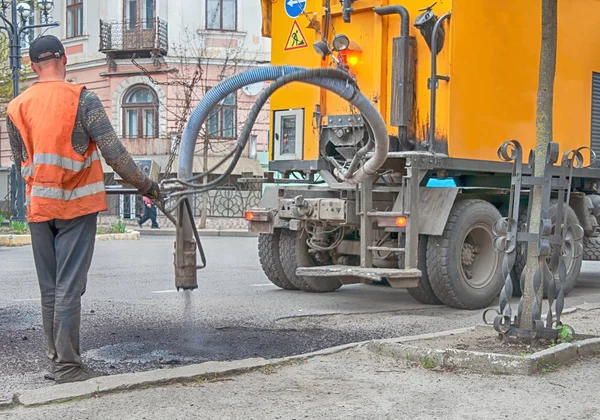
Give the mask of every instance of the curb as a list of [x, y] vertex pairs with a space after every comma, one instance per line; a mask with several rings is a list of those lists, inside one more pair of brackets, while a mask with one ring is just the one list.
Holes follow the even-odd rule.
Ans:
[[140, 233], [136, 231], [127, 231], [126, 233], [108, 234], [96, 234], [96, 241], [102, 241], [123, 240], [140, 240]]
[[520, 375], [527, 376], [534, 375], [538, 373], [555, 369], [561, 364], [572, 361], [578, 358], [586, 357], [600, 351], [600, 338], [593, 338], [574, 343], [563, 343], [551, 348], [540, 351], [527, 356], [518, 356], [496, 353], [479, 352], [455, 349], [434, 349], [399, 343], [381, 343], [373, 342], [366, 345], [366, 349], [378, 354], [405, 359], [412, 362], [421, 363], [428, 361], [434, 367], [461, 369], [483, 373]]
[[[31, 235], [0, 235], [0, 247], [13, 247], [31, 245]], [[112, 234], [96, 234], [96, 241], [126, 240], [140, 240], [140, 233], [137, 231], [127, 231], [126, 233]]]
[[[429, 362], [435, 367], [461, 369], [474, 372], [498, 374], [507, 374], [528, 376], [556, 369], [561, 364], [574, 361], [578, 359], [600, 353], [600, 338], [592, 338], [570, 343], [563, 343], [526, 356], [517, 356], [498, 353], [481, 352], [456, 349], [436, 349], [421, 347], [409, 343], [440, 337], [463, 334], [479, 328], [489, 329], [493, 333], [493, 327], [486, 325], [478, 326], [431, 334], [382, 340], [370, 341], [361, 346], [372, 352], [392, 357], [402, 358], [415, 363]], [[580, 310], [586, 311], [599, 309], [600, 305], [588, 303], [563, 310], [563, 315], [574, 313]]]
[[[202, 237], [257, 237], [259, 233], [252, 232], [248, 230], [244, 229], [198, 229], [199, 236]], [[162, 237], [167, 236], [175, 236], [175, 229], [143, 229], [135, 230], [143, 236], [158, 236]]]
[[0, 235], [0, 247], [15, 247], [29, 245], [31, 244], [31, 235], [16, 235], [10, 234], [8, 235]]
[[219, 377], [237, 375], [257, 370], [261, 368], [280, 366], [304, 361], [314, 357], [334, 354], [346, 350], [358, 347], [360, 343], [352, 343], [305, 354], [275, 359], [256, 358], [233, 361], [214, 361], [168, 369], [104, 376], [81, 382], [63, 384], [15, 393], [12, 401], [0, 404], [0, 410], [18, 407], [29, 407], [45, 405], [53, 403], [62, 403], [77, 399], [87, 398], [122, 391], [139, 389], [144, 387], [166, 385], [171, 383], [186, 382], [202, 379], [212, 379]]

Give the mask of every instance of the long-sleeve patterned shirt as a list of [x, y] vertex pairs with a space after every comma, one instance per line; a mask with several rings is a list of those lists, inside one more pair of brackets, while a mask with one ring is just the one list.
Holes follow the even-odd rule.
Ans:
[[[116, 133], [99, 98], [91, 91], [85, 89], [81, 92], [79, 105], [72, 137], [72, 145], [75, 151], [81, 155], [85, 153], [89, 146], [90, 139], [95, 142], [100, 152], [109, 166], [127, 182], [143, 193], [150, 189], [152, 182], [135, 163]], [[20, 132], [7, 115], [7, 127], [13, 159], [20, 174], [21, 163], [27, 159], [27, 154]]]

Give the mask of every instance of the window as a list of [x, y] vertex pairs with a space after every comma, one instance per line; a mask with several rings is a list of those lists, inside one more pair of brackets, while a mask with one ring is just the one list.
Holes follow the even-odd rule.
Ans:
[[236, 115], [237, 99], [236, 92], [229, 95], [221, 101], [220, 105], [209, 114], [207, 125], [207, 134], [209, 138], [237, 138], [237, 120]]
[[248, 150], [248, 157], [251, 159], [256, 159], [257, 157], [257, 135], [255, 134], [251, 134], [250, 136]]
[[158, 101], [155, 92], [150, 88], [146, 86], [133, 86], [126, 94], [122, 103], [123, 113], [123, 136], [129, 138], [149, 138], [158, 137]]
[[[21, 32], [20, 38], [21, 40], [21, 46], [23, 49], [27, 49], [33, 41], [35, 36], [35, 30], [33, 29], [29, 29], [29, 30]], [[35, 25], [35, 13], [32, 13], [27, 20], [26, 26], [27, 25]]]
[[212, 30], [235, 31], [237, 27], [237, 0], [206, 0], [206, 28]]
[[67, 23], [66, 27], [67, 33], [67, 38], [77, 37], [83, 35], [83, 0], [67, 0]]
[[127, 24], [127, 29], [132, 30], [141, 26], [144, 29], [151, 29], [154, 27], [155, 13], [155, 0], [124, 0], [125, 13]]

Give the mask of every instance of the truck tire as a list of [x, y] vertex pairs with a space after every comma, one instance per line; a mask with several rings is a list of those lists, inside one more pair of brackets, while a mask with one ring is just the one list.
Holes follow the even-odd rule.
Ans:
[[[565, 296], [575, 287], [581, 268], [584, 256], [582, 254], [575, 258], [567, 258], [566, 262], [567, 270], [567, 277], [563, 291]], [[515, 277], [518, 281], [513, 280], [514, 289], [513, 296], [521, 296], [520, 277], [526, 265], [527, 257], [526, 244], [520, 242], [517, 247], [517, 256], [514, 267]], [[567, 215], [567, 224], [575, 224], [579, 223], [576, 213], [569, 205], [563, 208]], [[547, 214], [554, 223], [557, 206], [556, 200], [552, 200]], [[543, 296], [546, 300], [548, 296], [548, 284], [544, 283], [544, 289]], [[575, 243], [574, 239], [566, 250], [575, 249]], [[548, 268], [547, 279], [553, 276]], [[582, 238], [578, 244], [585, 245]], [[584, 251], [585, 254], [585, 246]]]
[[441, 302], [450, 307], [461, 309], [481, 309], [488, 306], [497, 298], [504, 283], [501, 271], [501, 258], [493, 247], [493, 235], [492, 226], [501, 216], [498, 210], [491, 204], [483, 200], [475, 199], [467, 199], [455, 203], [451, 211], [442, 235], [429, 237], [427, 248], [427, 271], [432, 289]]
[[583, 237], [583, 260], [596, 261], [600, 260], [600, 237]]
[[[419, 235], [418, 252], [419, 261], [418, 262], [418, 266], [422, 273], [422, 274], [417, 287], [413, 288], [407, 288], [408, 293], [417, 301], [424, 304], [435, 305], [441, 305], [442, 303], [435, 294], [431, 286], [427, 272], [427, 248], [428, 236], [423, 235]], [[399, 264], [400, 268], [404, 267], [403, 261]]]
[[308, 246], [306, 242], [307, 236], [304, 230], [296, 232], [286, 229], [282, 229], [279, 244], [279, 251], [283, 270], [287, 278], [297, 289], [308, 292], [317, 293], [332, 292], [340, 288], [343, 285], [337, 277], [319, 277], [297, 276], [295, 271], [299, 267], [309, 267], [317, 265], [308, 251]]
[[260, 234], [258, 240], [258, 248], [259, 260], [264, 273], [273, 284], [285, 290], [296, 290], [296, 288], [287, 278], [283, 269], [279, 252], [279, 248], [281, 229], [275, 229], [273, 234]]

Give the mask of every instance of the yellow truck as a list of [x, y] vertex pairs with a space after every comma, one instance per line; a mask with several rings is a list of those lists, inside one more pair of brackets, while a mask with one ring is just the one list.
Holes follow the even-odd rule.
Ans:
[[[335, 93], [302, 83], [286, 84], [270, 97], [270, 172], [280, 174], [270, 178], [259, 206], [246, 212], [252, 230], [259, 232], [259, 258], [266, 275], [277, 287], [315, 292], [332, 292], [347, 284], [380, 282], [393, 288], [404, 288], [420, 302], [466, 309], [484, 308], [496, 299], [502, 287], [501, 256], [494, 250], [492, 224], [507, 213], [512, 166], [498, 159], [498, 147], [508, 140], [517, 139], [527, 151], [535, 146], [537, 89], [541, 44], [541, 0], [439, 0], [432, 5], [426, 0], [262, 0], [263, 35], [272, 39], [272, 64], [324, 69], [333, 68], [345, 70], [381, 116], [387, 129], [384, 163], [358, 182], [349, 182], [343, 175], [355, 161], [364, 162], [377, 154], [369, 144], [375, 133], [357, 109]], [[557, 62], [554, 98], [554, 138], [562, 152], [585, 145], [600, 153], [600, 38], [596, 36], [600, 4], [597, 0], [559, 0]], [[567, 279], [564, 289], [567, 294], [576, 284], [583, 259], [600, 259], [598, 164], [574, 171], [569, 205], [566, 209], [568, 222], [581, 224], [586, 235], [567, 244]], [[520, 251], [513, 271], [516, 293], [520, 293], [518, 281], [526, 260]], [[580, 243], [584, 248], [583, 255], [575, 251]], [[523, 194], [523, 209], [527, 209], [527, 196]]]

